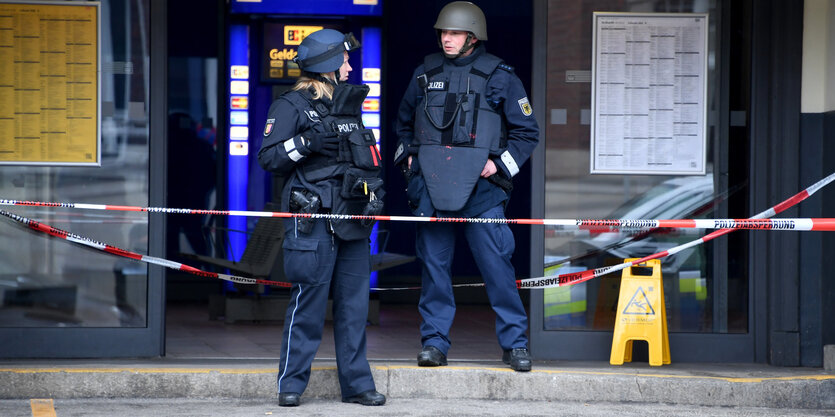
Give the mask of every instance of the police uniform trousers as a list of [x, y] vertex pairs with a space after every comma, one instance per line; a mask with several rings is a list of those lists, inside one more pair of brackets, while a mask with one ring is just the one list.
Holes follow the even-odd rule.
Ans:
[[[515, 272], [510, 260], [515, 248], [514, 238], [507, 224], [456, 223], [430, 222], [417, 224], [416, 254], [423, 261], [422, 287], [419, 309], [423, 319], [420, 329], [423, 347], [434, 346], [446, 355], [450, 346], [449, 333], [455, 313], [455, 304], [451, 276], [451, 266], [454, 252], [456, 227], [462, 227], [476, 263], [482, 275], [490, 303], [496, 314], [496, 333], [499, 344], [504, 350], [528, 346], [528, 339], [525, 332], [529, 323], [515, 283]], [[498, 206], [480, 214], [480, 218], [504, 218], [503, 208]]]
[[309, 380], [312, 363], [321, 341], [329, 293], [332, 287], [334, 340], [339, 380], [343, 398], [376, 389], [366, 355], [366, 328], [368, 312], [370, 266], [370, 248], [368, 239], [348, 241], [342, 240], [328, 232], [328, 220], [316, 220], [311, 233], [307, 234], [296, 233], [294, 219], [285, 219], [284, 264], [289, 276], [299, 276], [290, 269], [314, 269], [308, 273], [310, 283], [294, 282], [285, 318], [278, 376], [278, 392], [304, 392]]

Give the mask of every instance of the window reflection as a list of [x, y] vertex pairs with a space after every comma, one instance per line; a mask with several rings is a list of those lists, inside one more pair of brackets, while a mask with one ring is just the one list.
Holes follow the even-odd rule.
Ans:
[[[547, 119], [540, 123], [545, 126], [546, 177], [545, 186], [545, 214], [547, 218], [642, 219], [704, 218], [719, 217], [717, 208], [736, 190], [715, 189], [714, 152], [708, 152], [707, 176], [588, 175], [590, 139], [588, 113], [591, 106], [591, 83], [567, 82], [566, 71], [591, 69], [592, 15], [594, 11], [619, 12], [694, 12], [710, 14], [708, 94], [708, 149], [718, 147], [720, 139], [717, 134], [718, 89], [716, 61], [719, 20], [718, 1], [587, 1], [549, 0], [549, 21], [547, 27]], [[713, 264], [713, 245], [700, 245], [663, 259], [662, 264], [669, 330], [681, 332], [747, 332], [747, 276], [733, 276], [728, 273], [717, 274]], [[704, 236], [705, 231], [690, 229], [609, 232], [564, 230], [546, 229], [544, 238], [546, 275], [575, 272], [623, 263], [624, 258], [647, 256]], [[581, 284], [544, 290], [544, 330], [610, 330], [614, 327], [620, 279], [620, 271]], [[723, 318], [720, 326], [714, 318], [717, 313]], [[731, 213], [737, 217], [747, 217], [747, 213]]]
[[[114, 1], [102, 1], [100, 42], [101, 54], [101, 129], [102, 167], [50, 167], [0, 166], [0, 195], [6, 199], [140, 206], [148, 205], [148, 63], [148, 1]], [[25, 229], [11, 221], [5, 220], [0, 223], [0, 238], [4, 243], [4, 250], [0, 252], [0, 327], [145, 327], [147, 320], [147, 264], [118, 257]], [[3, 207], [3, 209], [96, 241], [144, 254], [148, 253], [148, 216], [143, 213], [23, 207]]]

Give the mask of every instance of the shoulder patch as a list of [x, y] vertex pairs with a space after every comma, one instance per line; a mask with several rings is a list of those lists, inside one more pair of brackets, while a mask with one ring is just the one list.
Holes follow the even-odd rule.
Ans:
[[514, 67], [506, 64], [505, 63], [501, 63], [496, 67], [499, 69], [501, 69], [511, 73], [514, 72]]
[[275, 122], [275, 118], [271, 118], [266, 120], [265, 128], [263, 134], [265, 137], [269, 136], [273, 129], [273, 126]]
[[526, 116], [531, 116], [532, 112], [532, 110], [531, 106], [527, 97], [523, 97], [525, 98], [520, 99], [517, 101], [522, 111], [522, 113]]

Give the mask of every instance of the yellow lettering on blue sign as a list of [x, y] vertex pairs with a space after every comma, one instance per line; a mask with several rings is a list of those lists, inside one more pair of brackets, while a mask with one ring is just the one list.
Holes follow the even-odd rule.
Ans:
[[270, 50], [269, 57], [273, 60], [291, 60], [296, 57], [297, 53], [296, 49], [291, 49], [285, 48], [279, 51], [276, 47]]

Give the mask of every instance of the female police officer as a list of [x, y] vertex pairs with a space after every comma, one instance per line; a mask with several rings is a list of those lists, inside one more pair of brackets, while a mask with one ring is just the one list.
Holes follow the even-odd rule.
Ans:
[[[373, 134], [362, 126], [360, 118], [361, 106], [369, 87], [344, 83], [352, 69], [348, 62], [348, 51], [360, 47], [355, 38], [330, 29], [324, 29], [308, 35], [299, 46], [296, 60], [303, 73], [293, 88], [272, 103], [263, 133], [263, 143], [258, 155], [259, 164], [266, 170], [283, 174], [287, 177], [282, 193], [280, 209], [297, 213], [378, 214], [381, 210], [382, 184], [379, 178], [379, 157]], [[329, 292], [332, 288], [335, 345], [342, 401], [367, 405], [384, 405], [385, 396], [377, 392], [366, 356], [366, 335], [370, 266], [369, 234], [374, 223], [360, 220], [335, 220], [298, 217], [285, 219], [284, 268], [287, 278], [293, 285], [285, 320], [278, 376], [279, 406], [296, 406], [309, 380], [311, 365], [321, 340]]]

